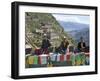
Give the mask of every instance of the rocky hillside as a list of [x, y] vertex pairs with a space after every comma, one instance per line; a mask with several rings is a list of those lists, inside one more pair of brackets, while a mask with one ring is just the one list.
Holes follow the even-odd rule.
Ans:
[[42, 40], [44, 37], [44, 35], [47, 35], [49, 40], [50, 40], [51, 43], [53, 47], [57, 46], [55, 47], [59, 46], [64, 37], [66, 37], [68, 39], [69, 43], [75, 44], [74, 40], [72, 40], [74, 39], [70, 37], [68, 33], [64, 31], [63, 27], [61, 27], [59, 23], [57, 21], [52, 15], [53, 14], [43, 13], [36, 13], [26, 12], [25, 15], [25, 31], [26, 29], [25, 34], [26, 44], [27, 44], [31, 45], [33, 49], [39, 47], [41, 47]]

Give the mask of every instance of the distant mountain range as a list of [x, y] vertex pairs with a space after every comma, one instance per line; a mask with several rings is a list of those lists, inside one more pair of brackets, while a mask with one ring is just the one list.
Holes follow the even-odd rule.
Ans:
[[88, 47], [89, 45], [89, 28], [85, 28], [81, 30], [80, 31], [76, 30], [68, 32], [75, 40], [77, 43], [80, 42], [80, 37], [83, 37], [85, 42]]
[[58, 21], [61, 26], [66, 30], [64, 31], [68, 31], [79, 30], [86, 28], [89, 28], [89, 25], [88, 24], [84, 24], [75, 22], [68, 22], [62, 21]]
[[58, 21], [60, 25], [64, 28], [65, 32], [66, 30], [71, 37], [72, 35], [72, 37], [76, 42], [77, 44], [80, 40], [80, 37], [83, 37], [85, 42], [88, 47], [89, 45], [89, 25], [87, 24], [78, 23], [74, 22], [70, 22]]

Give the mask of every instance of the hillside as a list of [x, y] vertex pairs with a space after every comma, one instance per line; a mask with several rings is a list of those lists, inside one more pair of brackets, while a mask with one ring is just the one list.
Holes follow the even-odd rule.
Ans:
[[43, 13], [36, 13], [26, 12], [25, 15], [25, 31], [26, 29], [25, 34], [26, 44], [30, 44], [31, 45], [33, 49], [39, 47], [41, 47], [42, 39], [44, 38], [44, 34], [47, 34], [50, 41], [53, 47], [57, 46], [56, 47], [60, 45], [60, 44], [63, 39], [63, 37], [66, 37], [68, 39], [69, 43], [71, 43], [75, 44], [75, 43], [72, 37], [66, 32], [65, 32], [63, 27], [61, 27], [61, 26], [52, 15], [53, 14]]

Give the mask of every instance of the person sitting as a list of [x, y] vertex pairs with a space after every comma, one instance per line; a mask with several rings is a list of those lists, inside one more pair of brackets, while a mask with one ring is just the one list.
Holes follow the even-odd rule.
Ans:
[[82, 38], [81, 36], [80, 41], [78, 44], [78, 48], [79, 52], [84, 52], [86, 47], [86, 45], [84, 41], [83, 40], [83, 36]]
[[68, 46], [69, 44], [68, 40], [65, 38], [64, 38], [60, 45], [60, 49], [63, 54], [65, 54]]
[[50, 42], [47, 37], [44, 37], [43, 41], [42, 39], [42, 43], [41, 50], [42, 48], [42, 53], [47, 54], [49, 52], [48, 49], [51, 45]]

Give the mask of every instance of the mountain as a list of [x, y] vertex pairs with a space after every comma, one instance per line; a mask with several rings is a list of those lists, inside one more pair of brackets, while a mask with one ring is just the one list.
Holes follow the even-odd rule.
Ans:
[[64, 27], [64, 28], [66, 31], [79, 30], [86, 28], [90, 27], [89, 26], [88, 24], [84, 24], [75, 22], [68, 22], [62, 21], [58, 21], [61, 26]]
[[76, 42], [76, 43], [80, 42], [80, 37], [83, 37], [84, 41], [88, 47], [89, 45], [89, 28], [85, 28], [79, 31], [78, 30], [70, 31], [69, 34], [73, 37]]
[[85, 42], [88, 47], [89, 45], [89, 25], [88, 24], [84, 24], [75, 22], [70, 22], [58, 21], [61, 26], [66, 30], [64, 31], [67, 31], [69, 35], [73, 38], [77, 45], [78, 42], [80, 42], [80, 37], [83, 37]]

